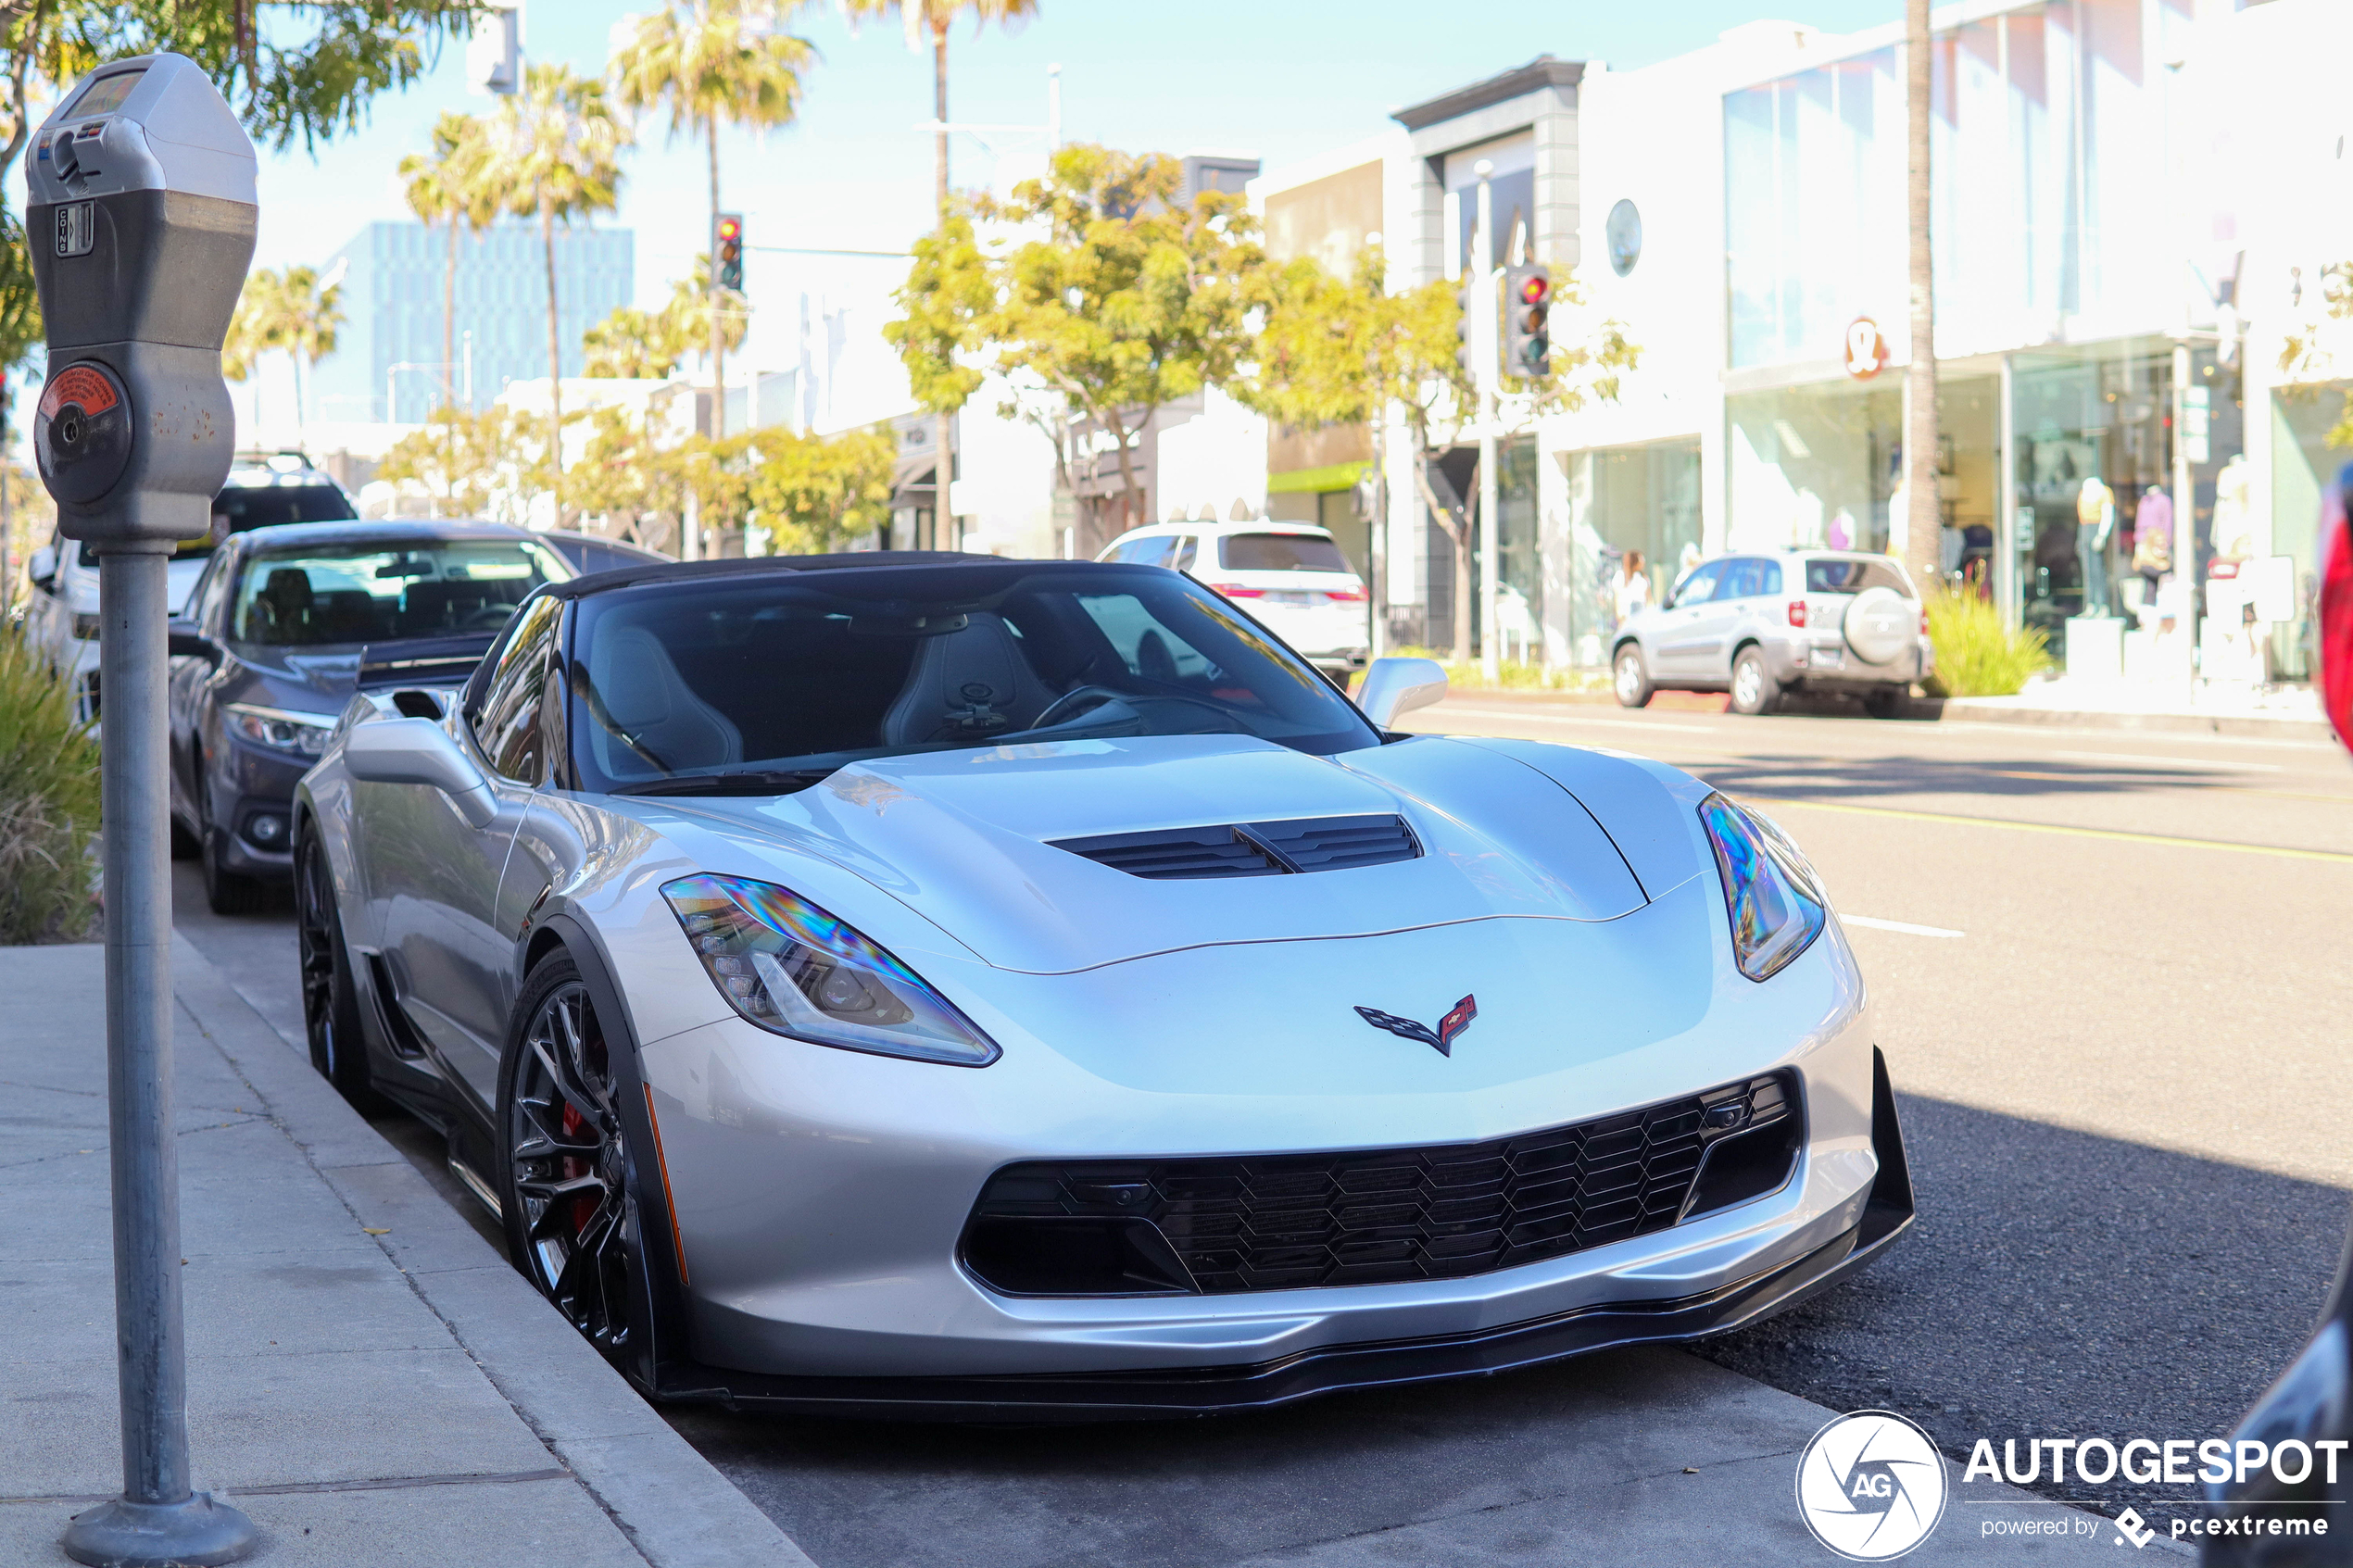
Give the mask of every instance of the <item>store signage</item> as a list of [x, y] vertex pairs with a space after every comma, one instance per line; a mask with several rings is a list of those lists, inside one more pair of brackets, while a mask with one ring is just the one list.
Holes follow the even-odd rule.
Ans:
[[1887, 343], [1877, 323], [1869, 317], [1858, 317], [1847, 327], [1844, 345], [1844, 369], [1849, 376], [1860, 382], [1875, 378], [1887, 365], [1890, 356]]

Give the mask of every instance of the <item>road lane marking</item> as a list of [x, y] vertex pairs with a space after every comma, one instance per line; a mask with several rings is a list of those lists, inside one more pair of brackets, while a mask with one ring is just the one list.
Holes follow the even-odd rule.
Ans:
[[2151, 757], [2099, 752], [2057, 751], [2049, 754], [2056, 759], [2097, 762], [2108, 762], [2153, 768], [2176, 770], [2279, 772], [2286, 771], [2284, 766], [2223, 760], [2208, 761], [2163, 757]]
[[1817, 801], [1787, 797], [1746, 797], [1776, 808], [1790, 807], [1901, 820], [1938, 822], [2172, 847], [2204, 848], [2273, 857], [2353, 863], [2353, 853], [2235, 843], [2178, 836], [1985, 818], [1976, 816]]
[[1843, 924], [1933, 938], [1962, 938], [1966, 933], [1955, 930], [1843, 913], [1838, 917]]

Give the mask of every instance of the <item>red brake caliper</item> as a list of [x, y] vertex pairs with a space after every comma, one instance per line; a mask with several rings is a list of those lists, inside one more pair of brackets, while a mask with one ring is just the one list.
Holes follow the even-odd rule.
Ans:
[[[576, 1236], [585, 1229], [596, 1210], [596, 1200], [587, 1195], [581, 1195], [573, 1200], [573, 1223]], [[585, 1121], [575, 1107], [567, 1101], [562, 1110], [561, 1130], [568, 1140], [576, 1137], [586, 1126]], [[568, 1155], [561, 1160], [565, 1180], [571, 1180], [588, 1173], [588, 1161], [579, 1157]]]

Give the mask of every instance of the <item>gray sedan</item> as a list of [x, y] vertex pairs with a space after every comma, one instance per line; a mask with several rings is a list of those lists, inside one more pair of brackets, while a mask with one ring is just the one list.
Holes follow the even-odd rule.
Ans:
[[1613, 684], [1622, 706], [1642, 708], [1658, 689], [1728, 691], [1735, 711], [1752, 715], [1772, 711], [1788, 690], [1844, 691], [1859, 696], [1875, 717], [1894, 717], [1914, 684], [1933, 672], [1933, 655], [1919, 595], [1901, 563], [1887, 556], [1843, 552], [1806, 552], [1774, 555], [1732, 555], [1704, 561], [1682, 578], [1662, 605], [1640, 610], [1619, 625], [1612, 648]]

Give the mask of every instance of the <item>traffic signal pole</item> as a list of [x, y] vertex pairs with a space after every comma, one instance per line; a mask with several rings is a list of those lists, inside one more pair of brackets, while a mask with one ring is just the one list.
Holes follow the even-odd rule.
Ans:
[[1491, 160], [1479, 159], [1473, 168], [1478, 181], [1476, 256], [1479, 307], [1476, 354], [1478, 439], [1478, 562], [1479, 655], [1482, 678], [1490, 686], [1499, 684], [1498, 590], [1499, 488], [1495, 428], [1500, 352], [1494, 281], [1495, 272]]

